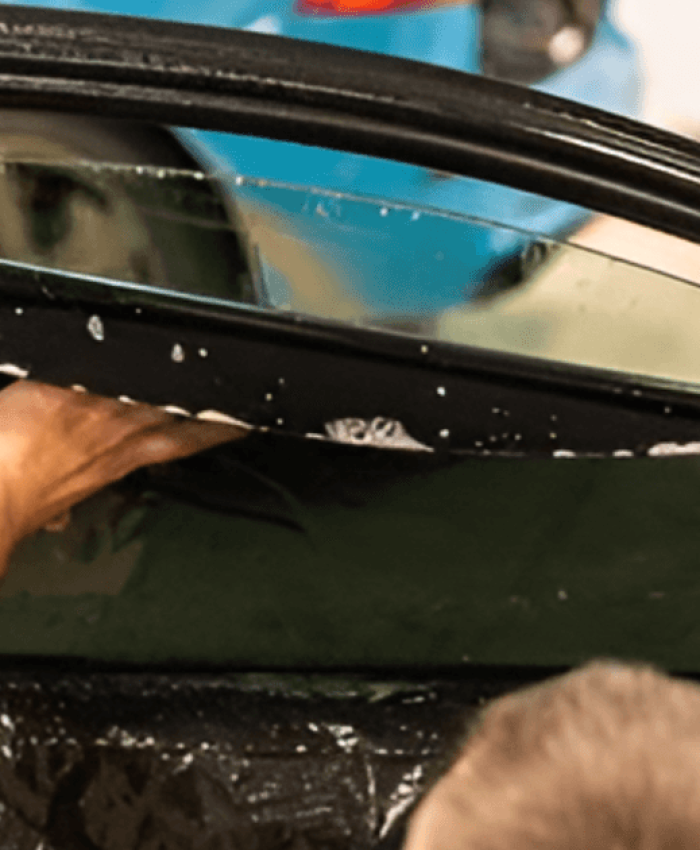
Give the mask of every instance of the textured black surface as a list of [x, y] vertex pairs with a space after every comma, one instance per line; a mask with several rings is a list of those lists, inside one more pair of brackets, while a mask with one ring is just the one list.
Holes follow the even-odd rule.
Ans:
[[71, 672], [24, 671], [0, 674], [0, 844], [3, 848], [59, 850], [129, 850], [197, 848], [254, 850], [391, 847], [400, 837], [404, 816], [440, 762], [463, 734], [466, 720], [486, 698], [545, 674], [541, 671], [478, 671], [462, 681], [398, 682], [380, 678], [299, 676], [276, 674], [218, 675], [170, 673], [96, 673], [74, 668]]

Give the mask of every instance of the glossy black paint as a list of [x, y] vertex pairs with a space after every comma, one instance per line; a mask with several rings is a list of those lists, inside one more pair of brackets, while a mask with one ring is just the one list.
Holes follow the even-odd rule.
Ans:
[[[681, 392], [677, 386], [480, 350], [312, 320], [298, 315], [262, 312], [242, 307], [197, 305], [179, 295], [144, 293], [128, 286], [108, 286], [61, 273], [6, 265], [0, 268], [0, 328], [2, 357], [34, 377], [59, 384], [76, 384], [111, 397], [124, 395], [161, 406], [174, 405], [194, 414], [212, 408], [257, 427], [300, 436], [326, 437], [325, 425], [341, 418], [390, 418], [400, 421], [415, 440], [439, 454], [550, 455], [561, 451], [584, 455], [603, 455], [622, 450], [643, 456], [658, 443], [697, 441], [700, 399], [695, 391]], [[98, 340], [89, 330], [93, 317], [99, 318], [103, 338]], [[182, 355], [173, 359], [176, 346]]]

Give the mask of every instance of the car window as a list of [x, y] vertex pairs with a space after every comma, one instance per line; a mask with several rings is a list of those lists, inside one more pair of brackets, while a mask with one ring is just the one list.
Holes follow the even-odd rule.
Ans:
[[[697, 670], [700, 642], [690, 591], [697, 575], [697, 461], [691, 457], [665, 458], [646, 449], [632, 462], [630, 449], [570, 463], [571, 451], [555, 439], [536, 463], [514, 455], [484, 461], [493, 440], [519, 439], [505, 406], [476, 404], [468, 392], [459, 400], [466, 419], [490, 417], [470, 454], [380, 450], [366, 439], [302, 439], [273, 426], [212, 455], [145, 471], [79, 505], [63, 532], [38, 532], [18, 549], [0, 593], [0, 654], [76, 656], [120, 662], [335, 668], [347, 665], [426, 667], [472, 664], [568, 664], [587, 654], [642, 655], [661, 664]], [[195, 323], [202, 306], [214, 313], [231, 305], [257, 316], [311, 317], [327, 328], [365, 328], [379, 340], [406, 340], [422, 351], [431, 339], [467, 347], [674, 381], [692, 392], [700, 380], [693, 342], [699, 291], [691, 281], [633, 264], [637, 251], [627, 243], [624, 261], [584, 246], [603, 243], [611, 254], [619, 247], [576, 230], [568, 242], [455, 213], [218, 170], [208, 174], [183, 163], [157, 167], [15, 158], [6, 160], [0, 181], [2, 269], [74, 271], [70, 294], [85, 280], [90, 292], [146, 306], [164, 292], [181, 301]], [[421, 415], [434, 409], [446, 381], [441, 375], [428, 401], [404, 384], [397, 389]], [[534, 423], [548, 438], [562, 432], [554, 392], [551, 412]], [[315, 405], [326, 379], [312, 358], [305, 382]], [[547, 199], [519, 192], [514, 197], [531, 214], [546, 208]], [[81, 320], [80, 332], [98, 342], [111, 325]], [[436, 187], [451, 187], [454, 179], [426, 174]], [[630, 418], [629, 442], [637, 442], [640, 421]], [[252, 353], [245, 365], [252, 372], [265, 366]], [[653, 242], [636, 243], [645, 263]], [[490, 196], [494, 186], [471, 181], [470, 185]], [[195, 348], [199, 364], [214, 360]], [[591, 215], [568, 207], [586, 223]]]
[[[262, 265], [271, 306], [472, 346], [574, 364], [695, 383], [700, 379], [700, 367], [695, 340], [695, 318], [700, 307], [700, 293], [696, 285], [606, 254], [487, 221], [379, 201], [286, 187], [259, 180], [241, 181], [241, 214]], [[306, 267], [300, 275], [291, 248], [302, 246], [325, 264], [322, 269]], [[523, 203], [541, 204], [542, 198], [523, 196]]]
[[[181, 169], [9, 162], [0, 178], [0, 204], [3, 208], [2, 252], [7, 260], [103, 278], [105, 287], [116, 281], [138, 284], [145, 299], [149, 290], [172, 290], [213, 305], [227, 302], [270, 311], [289, 312], [433, 340], [667, 380], [700, 384], [700, 354], [694, 340], [700, 297], [696, 284], [603, 253], [494, 222], [394, 202], [219, 172], [212, 176]], [[523, 205], [546, 205], [546, 199], [519, 192]]]

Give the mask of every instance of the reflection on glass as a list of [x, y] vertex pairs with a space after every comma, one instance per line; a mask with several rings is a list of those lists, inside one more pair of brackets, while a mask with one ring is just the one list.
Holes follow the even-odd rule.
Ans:
[[6, 161], [0, 172], [0, 256], [13, 261], [191, 293], [251, 302], [254, 298], [238, 232], [217, 184], [194, 172], [175, 169], [85, 164], [58, 164]]
[[[287, 311], [492, 350], [700, 384], [700, 355], [696, 340], [700, 295], [696, 285], [573, 245], [563, 244], [497, 224], [459, 216], [230, 175], [206, 176], [199, 172], [162, 168], [7, 162], [0, 176], [0, 251], [6, 259], [187, 293], [219, 303], [221, 299], [271, 310]], [[494, 265], [493, 256], [511, 257]]]

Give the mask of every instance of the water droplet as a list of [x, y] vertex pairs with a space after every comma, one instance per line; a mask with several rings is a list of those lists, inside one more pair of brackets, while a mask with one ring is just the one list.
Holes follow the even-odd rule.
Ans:
[[388, 207], [384, 206], [380, 208], [380, 216], [384, 217], [388, 216], [389, 212], [389, 211]]
[[94, 340], [102, 342], [105, 337], [103, 323], [100, 317], [96, 315], [92, 315], [87, 322], [87, 329]]
[[427, 355], [429, 352], [429, 346], [424, 344], [425, 345], [421, 345], [420, 350], [421, 354]]
[[184, 361], [185, 357], [185, 352], [182, 346], [178, 343], [173, 345], [171, 353], [171, 359], [175, 362], [180, 363]]
[[437, 387], [436, 391], [439, 396], [444, 397], [446, 396], [446, 389], [444, 386], [441, 386]]
[[416, 211], [413, 211], [410, 220], [414, 222], [419, 220], [421, 216], [420, 212]]
[[280, 386], [284, 386], [285, 384], [285, 378], [281, 377], [279, 378], [278, 379], [278, 383]]
[[500, 414], [501, 410], [497, 407], [493, 407], [492, 409], [492, 413], [496, 414]]
[[15, 309], [15, 314], [19, 316], [19, 315], [23, 315], [24, 311], [23, 308], [19, 307], [18, 307], [16, 308]]
[[176, 405], [167, 405], [160, 408], [165, 412], [175, 416], [188, 417], [192, 415], [189, 411]]
[[552, 440], [556, 440], [557, 438], [557, 433], [555, 432], [550, 432], [549, 437]]
[[522, 435], [520, 434], [515, 434], [514, 436], [514, 440], [517, 441], [521, 441], [522, 439]]
[[203, 358], [207, 358], [209, 354], [208, 350], [205, 348], [199, 348], [198, 353], [199, 357]]
[[440, 430], [439, 435], [442, 439], [446, 439], [450, 437], [450, 433], [449, 429], [444, 429]]
[[481, 441], [475, 441], [475, 443], [474, 444], [476, 448], [482, 448], [483, 446], [483, 442]]
[[284, 419], [280, 417], [276, 419], [276, 424], [279, 426], [283, 426], [284, 424]]
[[245, 182], [245, 178], [241, 175], [236, 175], [234, 182], [236, 186], [242, 186]]
[[271, 393], [267, 393], [265, 396], [265, 400], [266, 402], [270, 402], [273, 401], [273, 394]]
[[664, 411], [665, 414], [671, 414], [672, 412], [672, 407], [670, 406], [665, 406]]

